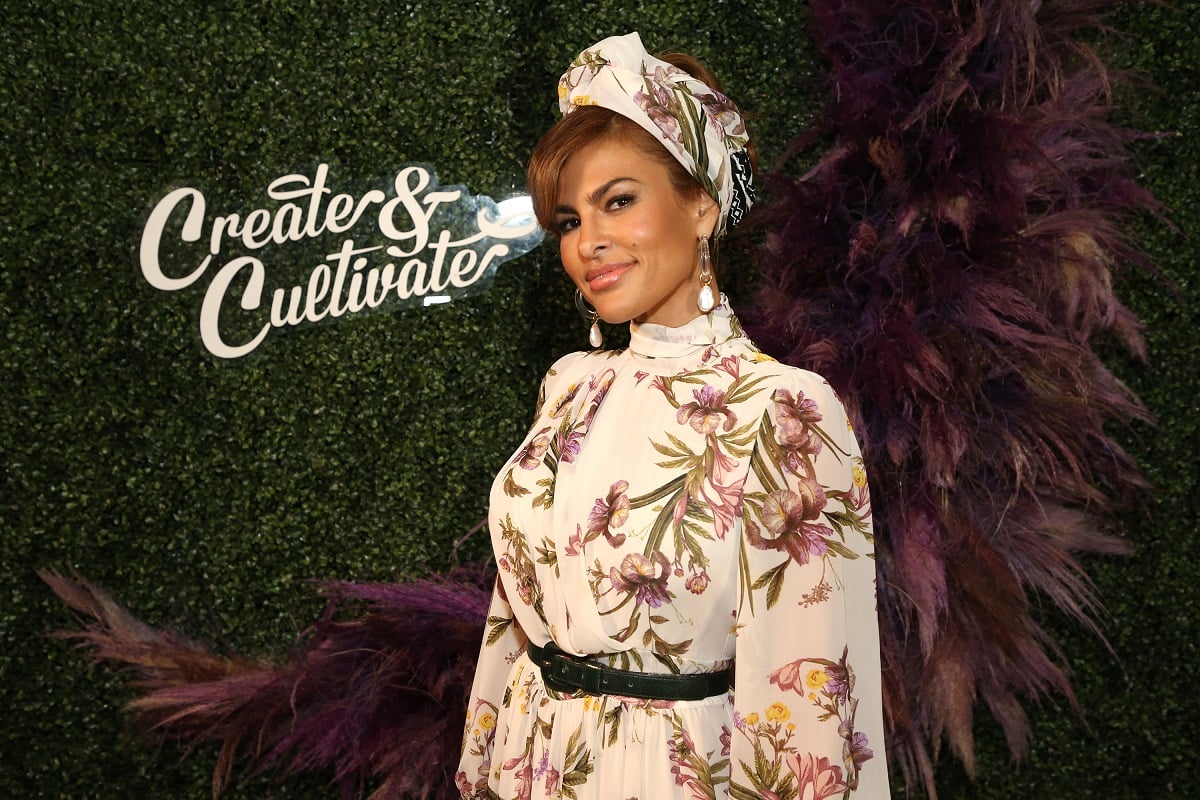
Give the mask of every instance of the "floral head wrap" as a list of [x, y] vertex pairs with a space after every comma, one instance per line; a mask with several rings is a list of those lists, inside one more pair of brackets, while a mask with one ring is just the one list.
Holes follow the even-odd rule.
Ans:
[[631, 120], [656, 137], [719, 205], [721, 213], [717, 235], [740, 222], [753, 203], [752, 170], [747, 148], [748, 138], [743, 118], [734, 103], [717, 90], [646, 51], [637, 32], [608, 38], [582, 51], [559, 81], [559, 106], [564, 117], [580, 106], [593, 105], [607, 108]]

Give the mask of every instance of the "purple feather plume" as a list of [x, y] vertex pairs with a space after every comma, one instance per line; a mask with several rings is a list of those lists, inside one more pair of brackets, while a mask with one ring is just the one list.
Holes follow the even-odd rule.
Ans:
[[[1148, 419], [1143, 406], [1100, 361], [1092, 347], [1111, 340], [1144, 358], [1140, 323], [1113, 292], [1114, 270], [1136, 258], [1119, 225], [1135, 209], [1160, 210], [1134, 179], [1126, 146], [1137, 135], [1108, 121], [1112, 77], [1090, 49], [1072, 38], [1082, 29], [1099, 27], [1107, 3], [1081, 0], [1054, 3], [929, 0], [812, 0], [811, 34], [831, 68], [830, 103], [813, 129], [799, 136], [768, 182], [771, 198], [756, 222], [767, 231], [761, 292], [745, 317], [752, 336], [770, 353], [825, 375], [846, 400], [863, 445], [873, 491], [890, 750], [910, 785], [919, 780], [934, 797], [933, 756], [943, 739], [973, 774], [972, 713], [981, 700], [1001, 724], [1014, 757], [1025, 753], [1029, 728], [1022, 702], [1056, 692], [1074, 701], [1060, 650], [1030, 614], [1034, 596], [1042, 596], [1096, 631], [1097, 599], [1077, 559], [1081, 554], [1124, 552], [1125, 542], [1102, 531], [1106, 516], [1146, 488], [1138, 469], [1104, 426]], [[833, 145], [803, 176], [793, 178], [781, 171], [820, 142]]]
[[[60, 634], [82, 640], [97, 661], [111, 661], [133, 668], [145, 693], [130, 704], [142, 721], [168, 738], [186, 743], [219, 742], [220, 752], [213, 779], [214, 798], [222, 791], [238, 761], [252, 774], [273, 770], [283, 774], [317, 771], [332, 773], [344, 797], [360, 796], [368, 784], [375, 787], [370, 800], [457, 797], [452, 778], [458, 760], [467, 701], [490, 598], [490, 579], [481, 568], [460, 569], [445, 579], [391, 584], [323, 583], [320, 590], [332, 599], [326, 613], [285, 664], [217, 656], [205, 645], [141, 623], [103, 591], [76, 575], [74, 581], [48, 571], [39, 574], [65, 603], [93, 620], [84, 631]], [[354, 619], [335, 619], [335, 609], [346, 602], [358, 605]]]

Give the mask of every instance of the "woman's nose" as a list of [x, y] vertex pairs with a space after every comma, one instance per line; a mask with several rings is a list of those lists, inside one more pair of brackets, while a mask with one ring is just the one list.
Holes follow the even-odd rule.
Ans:
[[580, 256], [585, 259], [593, 259], [602, 254], [609, 246], [609, 237], [603, 225], [594, 220], [580, 220], [579, 250]]

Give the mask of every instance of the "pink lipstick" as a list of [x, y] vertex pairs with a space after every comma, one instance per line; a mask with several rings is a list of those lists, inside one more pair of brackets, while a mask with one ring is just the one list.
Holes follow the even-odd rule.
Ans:
[[584, 278], [593, 292], [601, 291], [612, 286], [627, 272], [632, 268], [633, 262], [612, 264], [605, 264], [587, 271]]

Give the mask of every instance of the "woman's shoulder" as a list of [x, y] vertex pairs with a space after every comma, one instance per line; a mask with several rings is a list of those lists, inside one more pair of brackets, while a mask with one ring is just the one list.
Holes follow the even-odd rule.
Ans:
[[740, 383], [757, 388], [755, 394], [762, 405], [761, 413], [767, 415], [771, 422], [771, 430], [785, 437], [798, 436], [800, 440], [807, 440], [811, 429], [818, 429], [821, 440], [837, 444], [829, 452], [849, 453], [857, 457], [860, 451], [855, 432], [855, 411], [846, 404], [826, 378], [815, 371], [781, 363], [768, 356], [758, 354], [747, 357]]
[[752, 382], [764, 391], [759, 394], [773, 406], [813, 405], [829, 413], [840, 416], [845, 414], [845, 405], [838, 393], [824, 376], [812, 370], [783, 363], [761, 352], [755, 351], [742, 356], [743, 368], [741, 379], [743, 383]]
[[586, 373], [594, 371], [612, 359], [620, 356], [626, 351], [622, 350], [589, 350], [568, 353], [558, 358], [549, 368], [545, 374], [543, 384], [551, 385], [565, 379], [572, 379]]
[[828, 380], [820, 374], [808, 369], [783, 363], [766, 354], [755, 349], [741, 356], [741, 360], [745, 364], [744, 373], [780, 388], [810, 388], [814, 390], [821, 389], [832, 392], [832, 388]]

